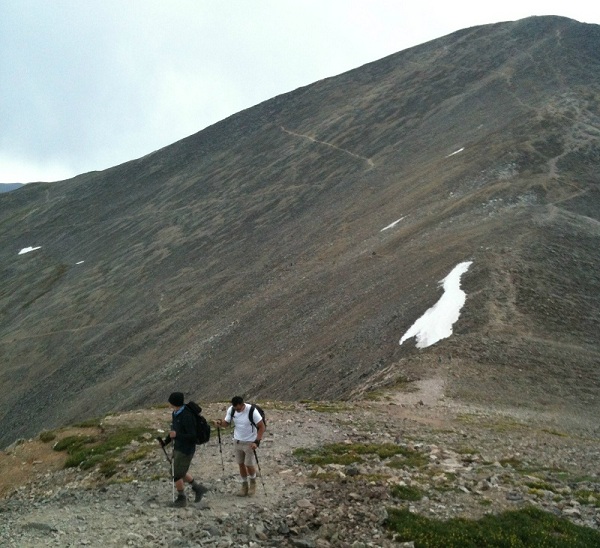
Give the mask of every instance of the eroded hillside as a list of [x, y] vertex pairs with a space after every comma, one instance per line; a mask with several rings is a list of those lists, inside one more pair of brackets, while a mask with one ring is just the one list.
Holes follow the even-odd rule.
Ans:
[[[447, 375], [449, 394], [462, 399], [600, 417], [598, 328], [600, 321], [599, 206], [600, 29], [563, 18], [539, 17], [464, 30], [286, 94], [242, 112], [166, 148], [114, 168], [47, 185], [31, 185], [0, 196], [1, 239], [0, 340], [1, 354], [0, 443], [98, 414], [156, 403], [164, 392], [182, 386], [197, 398], [219, 400], [240, 392], [251, 398], [301, 399], [346, 398], [384, 382]], [[409, 326], [440, 297], [439, 283], [458, 263], [468, 260], [473, 264], [461, 282], [468, 299], [451, 337], [425, 350], [397, 343]], [[21, 256], [18, 250], [32, 246], [40, 248]]]

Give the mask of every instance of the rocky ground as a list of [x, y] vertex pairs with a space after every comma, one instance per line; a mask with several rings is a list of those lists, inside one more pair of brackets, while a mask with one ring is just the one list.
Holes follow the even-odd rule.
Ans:
[[[443, 384], [433, 379], [420, 383], [415, 391], [384, 392], [356, 402], [316, 403], [262, 402], [268, 414], [268, 433], [258, 452], [262, 474], [255, 498], [236, 498], [237, 480], [231, 454], [230, 434], [222, 432], [222, 454], [215, 433], [208, 445], [199, 448], [191, 473], [210, 489], [200, 503], [193, 503], [190, 490], [187, 509], [169, 508], [172, 495], [169, 466], [163, 453], [148, 434], [146, 442], [134, 443], [129, 450], [150, 449], [140, 461], [121, 458], [115, 474], [107, 479], [98, 470], [64, 469], [64, 454], [52, 450], [53, 442], [30, 440], [15, 444], [0, 456], [0, 545], [24, 547], [59, 546], [182, 546], [246, 547], [257, 546], [337, 547], [398, 546], [384, 525], [390, 507], [402, 507], [426, 516], [447, 519], [453, 517], [477, 518], [486, 514], [533, 505], [579, 524], [600, 530], [600, 438], [594, 428], [566, 417], [527, 416], [523, 411], [502, 411], [464, 406], [443, 398]], [[379, 447], [398, 444], [405, 453], [389, 457], [367, 452], [359, 463], [310, 465], [292, 454], [296, 448], [314, 449], [332, 443]], [[105, 427], [134, 423], [163, 430], [169, 421], [169, 410], [162, 408], [109, 416], [102, 420]], [[205, 405], [205, 415], [212, 420], [224, 414], [225, 403]], [[420, 494], [409, 501], [401, 494], [407, 491]]]

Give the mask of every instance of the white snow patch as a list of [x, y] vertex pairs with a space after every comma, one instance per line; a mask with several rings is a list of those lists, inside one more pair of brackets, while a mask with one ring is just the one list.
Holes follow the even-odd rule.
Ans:
[[36, 250], [41, 248], [41, 246], [36, 246], [38, 247], [28, 247], [24, 248], [19, 251], [18, 255], [22, 255]]
[[460, 311], [466, 300], [466, 293], [460, 289], [460, 278], [470, 267], [472, 260], [458, 264], [440, 283], [443, 284], [444, 293], [437, 303], [423, 314], [411, 327], [399, 341], [400, 346], [409, 338], [416, 337], [416, 348], [425, 348], [434, 344], [440, 340], [449, 337], [452, 333], [452, 326], [459, 319]]
[[381, 229], [381, 233], [382, 232], [388, 229], [392, 228], [397, 225], [400, 221], [401, 221], [405, 218], [404, 216], [399, 219], [395, 221], [387, 226]]
[[82, 261], [79, 261], [74, 264], [78, 265], [82, 264], [84, 263], [83, 259]]
[[464, 151], [464, 147], [461, 148], [447, 155], [446, 158], [450, 157], [463, 151]]

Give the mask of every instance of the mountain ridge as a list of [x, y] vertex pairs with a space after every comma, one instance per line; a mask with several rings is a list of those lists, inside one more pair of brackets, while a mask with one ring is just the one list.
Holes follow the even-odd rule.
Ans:
[[[527, 405], [542, 409], [547, 404], [582, 414], [598, 414], [598, 330], [600, 319], [598, 264], [598, 165], [600, 28], [553, 16], [468, 28], [266, 101], [140, 159], [50, 185], [32, 185], [0, 198], [0, 221], [3, 227], [0, 343], [5, 359], [0, 375], [6, 390], [0, 405], [1, 445], [33, 431], [17, 417], [43, 414], [42, 426], [51, 428], [73, 419], [156, 402], [164, 391], [186, 384], [190, 393], [213, 400], [231, 393], [287, 399], [347, 398], [382, 382], [446, 374], [455, 397], [515, 405], [527, 394]], [[404, 333], [439, 297], [437, 282], [465, 259], [474, 263], [462, 281], [468, 299], [451, 337], [423, 351], [398, 342]], [[42, 248], [17, 260], [16, 251], [29, 246]], [[380, 230], [403, 216], [394, 229]]]

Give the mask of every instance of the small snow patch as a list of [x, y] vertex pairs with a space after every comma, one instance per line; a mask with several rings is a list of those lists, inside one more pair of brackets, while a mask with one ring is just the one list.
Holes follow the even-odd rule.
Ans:
[[385, 227], [381, 229], [381, 233], [382, 232], [389, 229], [394, 227], [395, 226], [406, 217], [401, 217], [401, 218], [397, 220]]
[[461, 148], [447, 155], [446, 158], [450, 157], [463, 151], [464, 151], [464, 147]]
[[39, 249], [42, 247], [40, 246], [36, 246], [38, 247], [28, 247], [21, 249], [18, 253], [18, 255], [22, 255]]
[[444, 293], [437, 303], [423, 314], [411, 327], [399, 341], [400, 346], [408, 339], [416, 336], [416, 348], [424, 348], [430, 346], [442, 339], [449, 337], [452, 333], [452, 326], [458, 319], [466, 298], [465, 292], [460, 289], [460, 278], [470, 267], [472, 261], [459, 263], [442, 281]]

